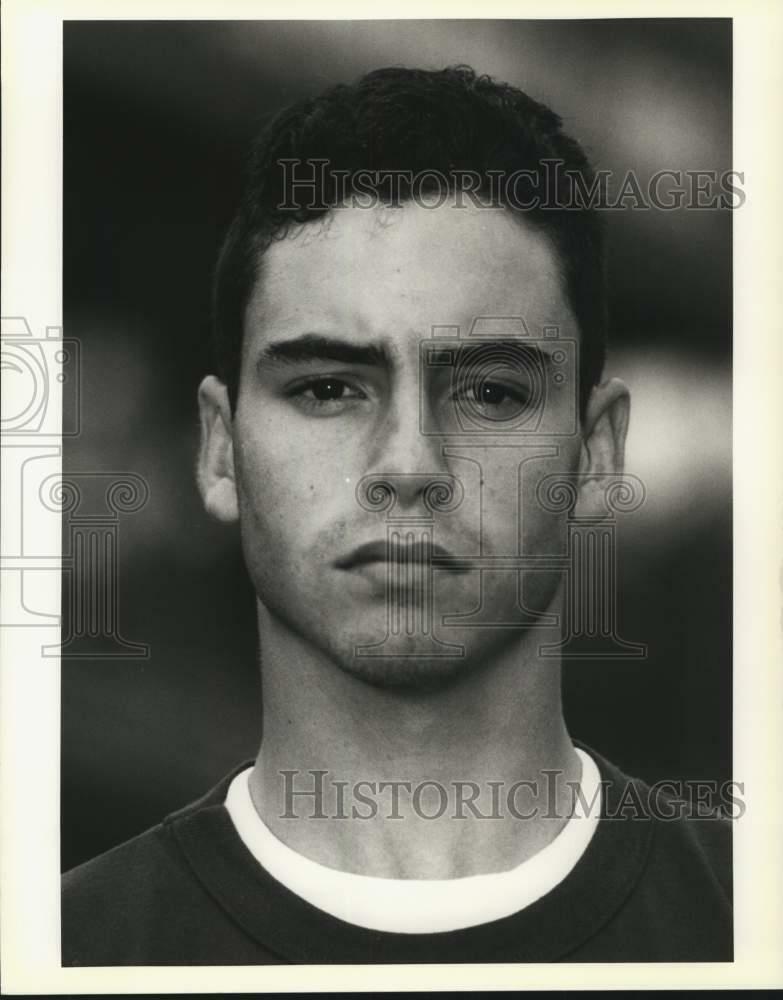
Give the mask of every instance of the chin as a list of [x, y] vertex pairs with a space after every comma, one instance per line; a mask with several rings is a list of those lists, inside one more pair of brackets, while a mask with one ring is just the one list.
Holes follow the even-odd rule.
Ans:
[[340, 667], [354, 678], [376, 688], [405, 692], [436, 692], [450, 686], [477, 668], [464, 657], [453, 656], [435, 657], [416, 657], [412, 655], [390, 656], [352, 656], [340, 661]]
[[[386, 643], [379, 643], [377, 636], [348, 643], [342, 641], [340, 650], [333, 660], [343, 672], [358, 680], [377, 688], [402, 692], [432, 692], [442, 690], [482, 671], [495, 661], [501, 649], [518, 644], [520, 634], [503, 629], [499, 630], [485, 630], [480, 637], [475, 630], [445, 630], [441, 642], [434, 641], [431, 636], [414, 635], [396, 637], [391, 649]], [[358, 655], [361, 648], [365, 655]]]

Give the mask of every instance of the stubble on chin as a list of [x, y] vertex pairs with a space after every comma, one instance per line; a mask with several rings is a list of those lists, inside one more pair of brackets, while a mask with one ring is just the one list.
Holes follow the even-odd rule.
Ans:
[[389, 691], [427, 693], [442, 690], [457, 681], [470, 667], [465, 658], [456, 656], [443, 657], [389, 656], [358, 656], [354, 655], [343, 660], [338, 666], [352, 677], [373, 687]]

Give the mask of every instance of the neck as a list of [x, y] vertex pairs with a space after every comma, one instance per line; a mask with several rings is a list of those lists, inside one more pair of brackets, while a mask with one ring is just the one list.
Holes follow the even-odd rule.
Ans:
[[357, 679], [321, 655], [261, 608], [263, 683], [263, 745], [249, 782], [255, 806], [273, 833], [291, 848], [324, 865], [360, 874], [398, 878], [448, 878], [508, 870], [544, 848], [562, 829], [571, 799], [570, 783], [579, 781], [581, 769], [562, 717], [559, 664], [538, 655], [539, 645], [556, 638], [538, 630], [502, 648], [443, 687], [428, 692], [382, 688]]

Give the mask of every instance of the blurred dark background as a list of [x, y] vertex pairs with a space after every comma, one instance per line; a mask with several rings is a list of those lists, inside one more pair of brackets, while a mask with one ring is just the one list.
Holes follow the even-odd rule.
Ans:
[[[643, 20], [584, 21], [64, 22], [64, 334], [82, 341], [81, 434], [65, 442], [65, 472], [134, 472], [149, 483], [150, 501], [120, 523], [120, 626], [125, 639], [149, 644], [149, 659], [62, 660], [62, 862], [65, 869], [135, 834], [200, 794], [240, 760], [254, 756], [259, 738], [260, 688], [255, 650], [253, 596], [246, 582], [236, 533], [211, 523], [201, 509], [193, 474], [197, 437], [196, 386], [209, 367], [208, 339], [211, 273], [220, 241], [237, 201], [244, 152], [260, 123], [283, 104], [383, 65], [439, 67], [461, 62], [521, 87], [556, 110], [596, 163], [621, 174], [632, 168], [643, 181], [657, 170], [731, 169], [731, 22], [727, 20]], [[728, 210], [622, 211], [610, 214], [611, 372], [628, 380], [634, 397], [627, 468], [641, 477], [649, 490], [644, 508], [620, 523], [620, 631], [624, 638], [650, 646], [646, 661], [574, 662], [565, 667], [566, 716], [571, 733], [650, 782], [660, 778], [728, 778], [731, 766], [731, 214]]]

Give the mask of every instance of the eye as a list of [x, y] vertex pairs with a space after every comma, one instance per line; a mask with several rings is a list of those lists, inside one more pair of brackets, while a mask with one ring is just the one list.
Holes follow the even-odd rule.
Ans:
[[495, 406], [500, 405], [512, 396], [511, 392], [501, 384], [487, 381], [473, 387], [473, 394], [475, 402], [480, 405]]
[[467, 404], [471, 407], [487, 408], [506, 407], [512, 405], [518, 408], [525, 403], [529, 395], [527, 387], [484, 378], [465, 381], [454, 390], [453, 400], [462, 404]]
[[341, 412], [359, 401], [367, 399], [367, 395], [357, 386], [342, 378], [326, 376], [308, 378], [288, 388], [286, 395], [301, 409], [321, 415], [328, 415]]
[[314, 398], [320, 401], [333, 400], [341, 399], [345, 394], [348, 387], [345, 382], [335, 379], [322, 379], [311, 383], [307, 388], [312, 391]]
[[527, 418], [531, 404], [531, 389], [529, 381], [515, 372], [508, 373], [504, 370], [495, 372], [466, 373], [462, 378], [456, 379], [449, 397], [449, 411], [443, 419], [449, 422], [455, 418], [460, 426], [481, 427], [495, 426], [500, 424], [507, 425], [512, 421], [516, 423]]

